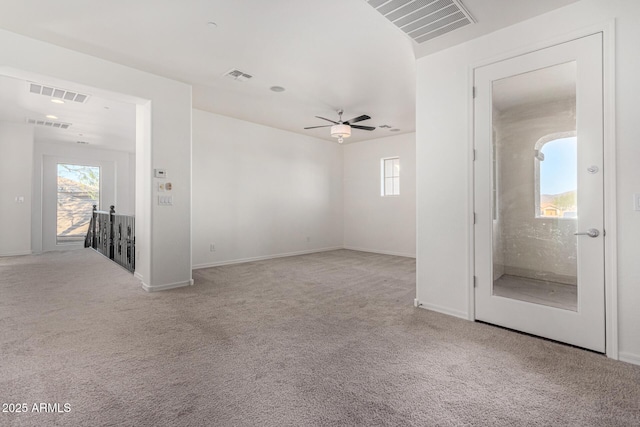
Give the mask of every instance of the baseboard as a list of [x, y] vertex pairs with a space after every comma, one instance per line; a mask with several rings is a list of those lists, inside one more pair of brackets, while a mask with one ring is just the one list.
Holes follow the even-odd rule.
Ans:
[[619, 352], [619, 360], [625, 362], [636, 365], [640, 365], [640, 355], [624, 352]]
[[142, 274], [138, 273], [139, 272], [134, 272], [134, 278], [135, 278], [141, 281], [142, 282], [144, 282], [144, 278], [143, 278]]
[[468, 315], [466, 312], [451, 309], [431, 304], [425, 303], [420, 302], [416, 300], [415, 302], [419, 308], [423, 308], [432, 311], [460, 318], [465, 320], [469, 320]]
[[217, 262], [193, 265], [191, 269], [201, 269], [220, 266], [227, 265], [239, 264], [249, 262], [295, 256], [330, 251], [342, 249], [344, 248], [340, 246], [338, 247], [331, 247], [285, 253], [246, 258]]
[[162, 291], [172, 289], [189, 286], [194, 284], [193, 278], [188, 281], [184, 282], [180, 282], [168, 284], [151, 286], [143, 282], [142, 287], [145, 291], [150, 292]]
[[30, 255], [34, 254], [30, 251], [26, 251], [22, 252], [16, 252], [6, 253], [0, 254], [0, 257], [6, 257], [21, 256]]
[[412, 254], [399, 252], [386, 251], [382, 250], [370, 249], [357, 247], [347, 246], [343, 246], [344, 249], [357, 251], [373, 253], [387, 255], [405, 257], [412, 258], [416, 259], [416, 254]]

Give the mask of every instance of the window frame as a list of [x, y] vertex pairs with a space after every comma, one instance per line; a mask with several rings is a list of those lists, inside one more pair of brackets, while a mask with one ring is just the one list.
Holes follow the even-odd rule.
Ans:
[[[381, 197], [395, 197], [400, 196], [400, 156], [383, 157], [380, 162], [381, 166]], [[397, 161], [397, 174], [393, 163], [391, 166], [392, 172], [390, 176], [387, 175], [386, 170], [386, 165], [388, 161]], [[387, 179], [392, 179], [392, 182], [397, 179], [397, 188], [392, 184], [391, 192], [387, 193], [387, 184], [386, 186]]]
[[546, 135], [536, 141], [534, 148], [534, 219], [565, 219], [574, 220], [577, 218], [575, 217], [543, 216], [541, 206], [540, 179], [541, 181], [540, 170], [540, 161], [544, 160], [542, 149], [545, 144], [556, 140], [570, 138], [577, 138], [577, 131], [573, 131], [559, 132]]
[[62, 165], [77, 166], [98, 169], [98, 191], [97, 210], [100, 210], [103, 200], [103, 168], [101, 164], [88, 161], [74, 161], [76, 160], [66, 161], [58, 160], [55, 161], [56, 185], [55, 187], [56, 191], [56, 200], [55, 213], [56, 217], [55, 226], [55, 246], [65, 246], [74, 245], [82, 240], [74, 241], [70, 240], [65, 242], [60, 239], [61, 236], [58, 233], [58, 225], [60, 208], [59, 204], [60, 186], [59, 187], [60, 167]]

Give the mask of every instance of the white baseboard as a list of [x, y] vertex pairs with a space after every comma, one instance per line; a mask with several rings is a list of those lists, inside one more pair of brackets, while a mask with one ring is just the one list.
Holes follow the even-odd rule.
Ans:
[[134, 278], [135, 278], [141, 281], [142, 282], [144, 282], [144, 278], [143, 277], [140, 273], [136, 272], [134, 272]]
[[345, 246], [344, 245], [344, 249], [365, 252], [387, 255], [405, 257], [412, 258], [416, 258], [416, 254], [412, 254], [399, 252], [386, 251], [382, 250], [362, 248], [359, 247]]
[[265, 260], [286, 257], [309, 254], [343, 249], [343, 247], [330, 247], [326, 248], [321, 248], [317, 249], [300, 251], [285, 253], [238, 259], [209, 263], [192, 265], [192, 269], [201, 269], [220, 266], [227, 265], [239, 264], [249, 262]]
[[624, 352], [619, 352], [619, 360], [625, 362], [636, 365], [640, 365], [640, 355]]
[[416, 298], [417, 305], [418, 307], [448, 315], [466, 320], [469, 320], [468, 315], [466, 312], [451, 309], [431, 304], [419, 302]]
[[30, 251], [26, 251], [22, 252], [16, 252], [4, 253], [0, 254], [0, 257], [8, 257], [19, 256], [30, 255], [34, 254]]
[[150, 292], [162, 291], [172, 289], [189, 286], [193, 285], [194, 283], [193, 279], [188, 280], [190, 281], [184, 282], [180, 282], [168, 284], [151, 286], [143, 282], [142, 287], [145, 291]]

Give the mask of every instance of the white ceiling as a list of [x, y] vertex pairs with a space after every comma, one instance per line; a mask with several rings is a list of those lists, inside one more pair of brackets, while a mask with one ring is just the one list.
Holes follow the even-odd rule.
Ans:
[[[364, 0], [135, 0], [58, 0], [53, 4], [46, 0], [0, 0], [0, 27], [15, 32], [193, 85], [193, 104], [196, 108], [269, 126], [331, 140], [328, 127], [303, 131], [303, 127], [329, 124], [313, 116], [336, 118], [335, 110], [343, 108], [345, 120], [366, 113], [373, 118], [357, 124], [372, 126], [388, 125], [402, 133], [415, 131], [415, 59], [576, 1], [571, 0], [462, 0], [477, 23], [418, 45]], [[85, 124], [91, 115], [108, 112], [114, 116], [131, 110], [131, 105], [112, 104], [110, 110], [100, 111], [98, 107], [108, 100], [94, 96], [95, 110], [69, 111], [64, 120], [74, 122], [75, 130], [85, 126], [88, 133], [98, 135], [101, 122], [104, 126], [104, 135], [119, 135], [116, 123], [101, 118]], [[371, 132], [354, 130], [349, 142], [394, 135], [387, 129], [378, 128]], [[222, 76], [234, 67], [254, 77], [245, 83]], [[286, 92], [276, 93], [268, 90], [274, 84], [286, 88]], [[18, 113], [2, 107], [0, 118]], [[30, 104], [31, 113], [50, 114], [37, 110]], [[131, 135], [131, 129], [122, 129], [121, 134]], [[10, 96], [0, 92], [0, 99]], [[78, 141], [77, 133], [70, 140]], [[214, 29], [208, 22], [218, 24]], [[131, 139], [129, 151], [134, 150]]]
[[[59, 143], [75, 143], [82, 142], [98, 148], [134, 152], [135, 148], [135, 105], [103, 97], [92, 95], [83, 103], [67, 101], [63, 104], [51, 103], [52, 97], [31, 93], [29, 82], [24, 79], [0, 75], [0, 120], [25, 124], [27, 119], [70, 124], [67, 130], [42, 125], [34, 126], [35, 140]], [[50, 114], [56, 118], [45, 118]]]

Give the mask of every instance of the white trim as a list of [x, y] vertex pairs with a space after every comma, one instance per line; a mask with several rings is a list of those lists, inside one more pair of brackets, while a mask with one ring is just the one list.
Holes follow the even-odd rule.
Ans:
[[[604, 152], [604, 182], [605, 198], [604, 202], [606, 239], [605, 240], [605, 305], [606, 357], [628, 361], [640, 360], [638, 356], [627, 354], [619, 355], [618, 308], [617, 249], [617, 227], [616, 214], [617, 200], [616, 173], [615, 90], [615, 18], [602, 23], [590, 26], [523, 47], [505, 52], [485, 60], [475, 62], [469, 66], [469, 87], [474, 88], [474, 69], [487, 65], [598, 33], [603, 34], [603, 98], [604, 132], [603, 138]], [[469, 294], [469, 320], [475, 320], [475, 292], [473, 282], [475, 263], [474, 229], [472, 225], [469, 232], [470, 253]], [[473, 156], [471, 156], [469, 198], [471, 202], [470, 223], [473, 224], [473, 212], [475, 208], [474, 195], [475, 184], [474, 179]], [[469, 105], [471, 109], [469, 116], [470, 130], [469, 143], [471, 154], [475, 145], [473, 132], [475, 128], [473, 109], [474, 101], [471, 95]]]
[[455, 310], [440, 306], [427, 303], [418, 302], [418, 307], [426, 309], [432, 311], [452, 316], [466, 320], [468, 320], [468, 314], [462, 311]]
[[363, 252], [373, 253], [387, 255], [404, 257], [411, 258], [416, 258], [416, 254], [411, 254], [399, 252], [388, 251], [372, 249], [359, 248], [359, 247], [344, 246], [343, 249], [358, 251]]
[[0, 254], [0, 257], [5, 257], [22, 256], [35, 254], [31, 251], [25, 251], [23, 252], [16, 252], [6, 253]]
[[640, 365], [640, 355], [638, 355], [631, 353], [623, 352], [619, 352], [618, 356], [620, 356], [618, 360], [636, 365]]
[[188, 280], [190, 281], [184, 282], [180, 282], [168, 284], [153, 286], [148, 285], [143, 282], [142, 287], [145, 291], [150, 292], [162, 291], [181, 287], [192, 286], [194, 283], [193, 279]]
[[143, 278], [142, 274], [138, 273], [140, 272], [135, 271], [134, 274], [134, 278], [135, 278], [141, 281], [142, 282], [144, 282], [144, 278]]
[[332, 247], [309, 250], [300, 251], [285, 253], [238, 259], [216, 262], [193, 265], [191, 269], [201, 269], [220, 266], [227, 265], [239, 264], [249, 262], [257, 261], [280, 258], [292, 256], [302, 255], [344, 249], [341, 245], [340, 247]]
[[471, 321], [475, 321], [475, 288], [474, 284], [475, 268], [475, 157], [476, 153], [475, 148], [475, 79], [474, 75], [476, 67], [470, 67], [468, 71], [469, 90], [469, 101], [467, 105], [468, 110], [467, 114], [470, 125], [468, 127], [468, 140], [467, 169], [469, 173], [467, 182], [468, 188], [467, 202], [469, 207], [467, 220], [468, 230], [467, 236], [468, 258], [468, 291], [466, 296], [467, 314], [465, 318]]
[[604, 228], [606, 232], [605, 243], [605, 317], [606, 353], [607, 357], [618, 360], [619, 356], [618, 325], [618, 285], [617, 270], [618, 266], [617, 255], [617, 199], [616, 160], [615, 73], [615, 21], [611, 20], [602, 28], [603, 40], [603, 74], [604, 152]]

